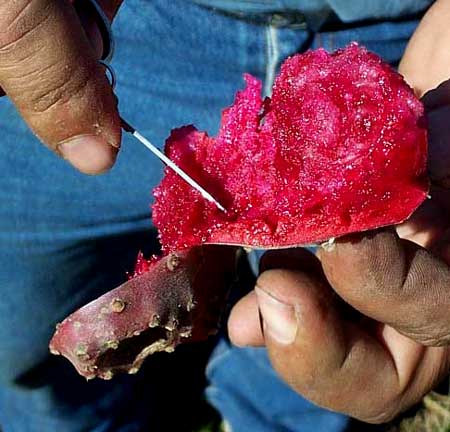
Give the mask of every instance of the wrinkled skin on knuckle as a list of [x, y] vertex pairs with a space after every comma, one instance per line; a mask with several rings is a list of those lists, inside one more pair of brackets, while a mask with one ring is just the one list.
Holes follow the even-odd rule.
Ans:
[[109, 118], [104, 113], [110, 113], [110, 107], [106, 106], [107, 97], [98, 97], [102, 90], [101, 74], [93, 73], [101, 66], [80, 61], [75, 69], [67, 66], [64, 62], [52, 63], [50, 75], [48, 67], [36, 72], [31, 76], [18, 78], [13, 81], [16, 106], [40, 139], [53, 149], [61, 140], [80, 134], [89, 133], [96, 134], [109, 127]]
[[370, 317], [390, 325], [406, 336], [426, 345], [441, 346], [449, 342], [450, 324], [450, 269], [445, 263], [421, 247], [407, 240], [399, 239], [392, 231], [382, 231], [363, 235], [362, 237], [354, 236], [337, 244], [335, 252], [322, 254], [322, 262], [325, 272], [331, 283], [342, 296], [354, 307]]
[[428, 329], [423, 327], [419, 329], [409, 329], [402, 334], [412, 339], [422, 345], [430, 347], [445, 347], [450, 345], [450, 330], [447, 326], [443, 327], [437, 327], [431, 323]]
[[[33, 112], [29, 115], [29, 108], [24, 107], [22, 112], [27, 115], [29, 125], [35, 130], [45, 132], [46, 144], [52, 149], [62, 140], [74, 136], [88, 133], [97, 134], [114, 127], [111, 122], [114, 115], [110, 107], [105, 105], [105, 99], [99, 98], [99, 86], [95, 79], [72, 81], [71, 85], [64, 85], [60, 88], [50, 88], [50, 92], [34, 104]], [[61, 93], [62, 89], [70, 87], [70, 89]], [[38, 133], [38, 138], [44, 139]], [[88, 102], [95, 100], [95, 104]], [[104, 113], [110, 114], [108, 118]]]
[[[31, 85], [29, 80], [25, 77], [18, 83], [16, 88], [21, 88], [24, 90], [22, 94], [26, 95], [24, 102], [26, 106], [37, 114], [44, 114], [53, 108], [58, 108], [66, 103], [71, 99], [79, 97], [85, 92], [90, 80], [90, 72], [84, 68], [80, 68], [73, 70], [62, 62], [55, 61], [51, 67], [53, 73], [49, 74], [49, 68], [40, 71], [36, 71], [33, 81], [34, 83], [39, 82], [39, 86]], [[16, 96], [16, 103], [20, 106], [22, 103], [21, 96]]]
[[56, 149], [58, 144], [74, 136], [87, 134], [102, 135], [108, 141], [117, 145], [120, 141], [120, 126], [115, 100], [102, 66], [98, 62], [75, 11], [67, 0], [5, 0], [0, 6], [0, 25], [3, 29], [0, 51], [0, 85], [9, 96], [24, 119], [40, 140], [52, 149]]
[[44, 24], [48, 20], [50, 15], [49, 11], [52, 1], [50, 0], [3, 0], [0, 4], [0, 60], [2, 55], [6, 54], [14, 48], [25, 45], [30, 37], [33, 37], [33, 30]]
[[0, 7], [0, 39], [0, 74], [3, 78], [1, 83], [7, 92], [12, 96], [19, 110], [24, 109], [38, 114], [44, 113], [57, 104], [62, 104], [82, 93], [96, 71], [93, 62], [87, 62], [88, 56], [84, 55], [84, 48], [78, 46], [78, 38], [74, 37], [72, 43], [70, 37], [64, 41], [65, 45], [51, 38], [52, 30], [56, 32], [55, 37], [62, 37], [62, 26], [55, 24], [59, 20], [69, 19], [63, 9], [59, 10], [51, 0], [7, 0]]
[[450, 307], [450, 272], [448, 266], [422, 249], [417, 249], [409, 265], [408, 272], [401, 290], [401, 300], [406, 306], [411, 305], [410, 313], [404, 313], [397, 325], [398, 330], [402, 333], [423, 345], [432, 346], [444, 346], [450, 343], [450, 315], [448, 311]]

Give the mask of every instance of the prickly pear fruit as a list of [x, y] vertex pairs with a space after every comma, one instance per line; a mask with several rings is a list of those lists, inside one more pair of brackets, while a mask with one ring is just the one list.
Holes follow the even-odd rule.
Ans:
[[315, 243], [346, 234], [399, 223], [408, 218], [427, 196], [428, 182], [426, 174], [427, 142], [422, 105], [400, 75], [377, 56], [354, 44], [331, 54], [322, 49], [294, 56], [285, 61], [275, 82], [271, 99], [261, 100], [261, 81], [246, 75], [247, 88], [237, 93], [234, 105], [224, 111], [221, 128], [217, 137], [212, 138], [190, 126], [174, 131], [166, 144], [167, 155], [192, 176], [226, 207], [227, 213], [222, 212], [203, 198], [171, 170], [166, 168], [165, 177], [154, 192], [153, 218], [166, 251], [177, 250], [205, 243], [233, 244], [269, 248], [288, 247]]
[[236, 249], [231, 247], [209, 246], [193, 247], [188, 251], [170, 254], [158, 260], [151, 260], [147, 271], [133, 278], [73, 313], [59, 325], [50, 343], [51, 353], [64, 355], [71, 361], [79, 373], [89, 379], [96, 377], [110, 379], [116, 372], [125, 371], [135, 374], [147, 356], [157, 351], [171, 352], [182, 341], [204, 340], [217, 330], [220, 312], [232, 279], [236, 260]]

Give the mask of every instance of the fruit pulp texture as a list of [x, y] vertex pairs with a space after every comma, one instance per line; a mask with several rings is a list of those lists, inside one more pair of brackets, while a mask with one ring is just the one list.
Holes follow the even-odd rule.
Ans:
[[154, 191], [153, 219], [159, 231], [164, 252], [178, 250], [204, 243], [236, 244], [268, 248], [311, 244], [341, 235], [398, 223], [408, 218], [426, 197], [428, 188], [426, 173], [427, 140], [422, 105], [400, 75], [377, 56], [356, 44], [331, 54], [322, 49], [291, 57], [285, 61], [274, 84], [272, 98], [261, 99], [261, 81], [245, 74], [246, 88], [238, 92], [233, 105], [224, 110], [219, 135], [214, 138], [189, 126], [174, 130], [166, 143], [166, 154], [213, 195], [228, 210], [224, 214], [168, 168], [161, 183]]

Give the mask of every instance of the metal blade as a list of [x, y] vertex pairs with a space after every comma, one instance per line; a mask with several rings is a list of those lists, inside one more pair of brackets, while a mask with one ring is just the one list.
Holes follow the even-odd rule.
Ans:
[[207, 200], [212, 203], [216, 205], [218, 209], [225, 213], [226, 213], [226, 209], [209, 193], [201, 186], [187, 174], [165, 155], [147, 139], [142, 135], [133, 127], [127, 122], [121, 118], [122, 123], [122, 127], [124, 130], [132, 135], [140, 142], [144, 145], [163, 162], [177, 174], [181, 177], [191, 186], [195, 189]]

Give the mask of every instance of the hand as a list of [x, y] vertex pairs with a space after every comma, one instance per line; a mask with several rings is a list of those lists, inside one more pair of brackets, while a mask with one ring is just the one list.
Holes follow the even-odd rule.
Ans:
[[[262, 272], [257, 281], [256, 289], [236, 305], [229, 320], [229, 330], [232, 341], [238, 345], [266, 345], [273, 365], [283, 379], [299, 393], [319, 405], [351, 416], [367, 422], [378, 423], [387, 421], [417, 402], [443, 378], [448, 374], [450, 359], [447, 344], [450, 340], [450, 270], [446, 263], [412, 242], [401, 239], [394, 231], [381, 230], [367, 234], [351, 236], [338, 241], [333, 249], [320, 251], [320, 260], [305, 250], [275, 251], [267, 253], [262, 260]], [[263, 317], [264, 335], [260, 329], [258, 307]]]
[[[416, 403], [450, 372], [450, 219], [450, 111], [450, 80], [432, 91], [428, 91], [450, 75], [449, 56], [450, 31], [447, 24], [437, 25], [436, 20], [449, 20], [450, 3], [440, 0], [432, 8], [412, 39], [400, 67], [406, 78], [424, 97], [429, 124], [429, 169], [433, 184], [430, 197], [408, 222], [394, 229], [385, 229], [340, 238], [332, 248], [319, 250], [318, 257], [302, 249], [270, 252], [263, 257], [255, 290], [241, 300], [233, 309], [228, 324], [231, 340], [238, 345], [266, 345], [274, 368], [287, 383], [299, 393], [319, 405], [371, 423], [387, 422]], [[260, 330], [259, 310], [262, 318], [264, 331]]]
[[[121, 130], [115, 99], [102, 66], [98, 64], [95, 46], [91, 45], [86, 34], [95, 37], [95, 31], [86, 19], [86, 33], [74, 8], [67, 0], [1, 0], [0, 5], [0, 85], [15, 104], [20, 113], [37, 136], [50, 148], [66, 159], [82, 172], [93, 174], [100, 173], [113, 165], [120, 144]], [[120, 6], [121, 0], [104, 0], [100, 2], [108, 16], [112, 19]]]

